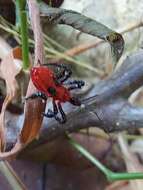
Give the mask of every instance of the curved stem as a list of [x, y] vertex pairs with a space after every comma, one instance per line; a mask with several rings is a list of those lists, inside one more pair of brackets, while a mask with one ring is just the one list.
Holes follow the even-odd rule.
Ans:
[[102, 171], [107, 178], [107, 179], [112, 181], [115, 180], [128, 180], [143, 179], [143, 173], [136, 173], [138, 172], [130, 173], [125, 172], [121, 173], [115, 173], [111, 171], [111, 170], [106, 167], [90, 153], [84, 148], [74, 140], [70, 137], [69, 136], [67, 137], [70, 144], [77, 150], [86, 158], [90, 161], [101, 171]]

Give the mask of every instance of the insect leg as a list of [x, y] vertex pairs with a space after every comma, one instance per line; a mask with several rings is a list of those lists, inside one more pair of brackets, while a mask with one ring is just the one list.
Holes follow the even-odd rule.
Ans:
[[[50, 109], [49, 108], [47, 113], [43, 113], [44, 116], [49, 118], [53, 118], [53, 117], [61, 124], [65, 123], [66, 121], [66, 116], [64, 112], [60, 103], [59, 101], [58, 104], [58, 108], [54, 100], [53, 101], [53, 111]], [[61, 118], [57, 116], [59, 110], [60, 112], [60, 113], [62, 117], [63, 118]]]
[[59, 118], [56, 114], [55, 119], [61, 124], [62, 124], [66, 122], [67, 121], [66, 116], [66, 115], [63, 110], [60, 102], [58, 102], [58, 108], [60, 113], [62, 117], [63, 118]]
[[43, 64], [43, 66], [51, 66], [56, 67], [60, 69], [63, 69], [63, 71], [61, 71], [57, 74], [56, 75], [57, 84], [59, 84], [60, 82], [60, 84], [67, 80], [70, 76], [71, 76], [72, 72], [70, 69], [70, 67], [69, 69], [66, 65], [62, 64], [58, 63], [60, 64], [54, 63], [46, 63], [48, 64]]
[[72, 80], [74, 81], [70, 81], [64, 84], [66, 85], [70, 85], [68, 88], [68, 90], [81, 89], [85, 84], [85, 82], [81, 80]]
[[74, 105], [77, 106], [81, 106], [81, 101], [76, 97], [71, 97], [70, 101], [69, 102]]
[[59, 73], [56, 77], [56, 79], [57, 79], [59, 83], [63, 83], [64, 82], [71, 76], [72, 72], [69, 68], [65, 67], [62, 68], [64, 68], [63, 72]]
[[56, 104], [54, 100], [52, 101], [53, 107], [53, 111], [50, 109], [48, 109], [47, 113], [43, 113], [42, 112], [43, 116], [50, 118], [55, 117], [58, 113], [58, 109]]
[[35, 93], [34, 93], [29, 96], [25, 98], [25, 100], [38, 98], [39, 97], [46, 101], [47, 99], [46, 95], [43, 93], [39, 91]]

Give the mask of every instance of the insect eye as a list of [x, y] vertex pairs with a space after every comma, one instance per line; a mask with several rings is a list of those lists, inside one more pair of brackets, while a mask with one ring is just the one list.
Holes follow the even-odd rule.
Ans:
[[56, 96], [57, 93], [55, 88], [51, 87], [50, 88], [49, 86], [48, 91], [52, 96]]

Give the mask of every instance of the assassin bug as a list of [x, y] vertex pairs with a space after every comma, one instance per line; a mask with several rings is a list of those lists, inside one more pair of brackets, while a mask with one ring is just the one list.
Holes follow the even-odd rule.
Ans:
[[[80, 100], [76, 97], [72, 96], [70, 91], [76, 89], [81, 89], [85, 84], [85, 82], [81, 80], [77, 80], [67, 81], [70, 77], [72, 75], [72, 71], [66, 66], [62, 64], [58, 64], [54, 63], [52, 64], [48, 63], [50, 64], [44, 64], [40, 66], [36, 67], [33, 67], [30, 72], [30, 74], [32, 81], [36, 88], [39, 91], [25, 98], [28, 99], [32, 99], [40, 97], [41, 98], [46, 101], [48, 97], [52, 97], [53, 110], [49, 109], [48, 109], [47, 113], [43, 113], [43, 116], [50, 118], [54, 118], [61, 124], [66, 122], [66, 115], [63, 110], [61, 104], [62, 103], [68, 102], [76, 106], [80, 106], [81, 104]], [[54, 69], [49, 68], [49, 66], [56, 67], [61, 72], [56, 73], [52, 70]], [[58, 113], [60, 113], [61, 117], [58, 116]]]

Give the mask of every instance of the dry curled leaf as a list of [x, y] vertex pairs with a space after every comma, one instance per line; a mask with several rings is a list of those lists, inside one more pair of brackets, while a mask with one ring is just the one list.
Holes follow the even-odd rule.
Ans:
[[[47, 103], [43, 102], [39, 99], [35, 100], [30, 100], [26, 103], [25, 108], [25, 117], [23, 127], [20, 136], [20, 141], [26, 144], [30, 142], [35, 138], [38, 136], [40, 128], [41, 128], [42, 120], [43, 119], [42, 112], [44, 112], [46, 104]], [[32, 0], [29, 0], [28, 3], [29, 11], [30, 15], [30, 19], [34, 35], [35, 45], [35, 59], [34, 64], [37, 65], [40, 60], [41, 65], [42, 64], [44, 63], [44, 52], [43, 37], [42, 30], [40, 24], [40, 15], [39, 8], [36, 1]], [[36, 90], [34, 86], [31, 81], [30, 81], [27, 93], [26, 97], [27, 96], [28, 96], [35, 92], [36, 92]]]
[[[39, 99], [36, 99], [38, 100], [28, 100], [25, 105], [25, 115], [23, 127], [20, 136], [20, 141], [25, 144], [29, 143], [30, 142], [35, 138], [36, 138], [39, 133], [39, 131], [41, 127], [43, 117], [41, 113], [44, 112], [46, 103], [41, 101], [43, 100]], [[36, 92], [36, 90], [31, 81], [30, 81], [27, 93], [27, 96], [35, 92]]]
[[101, 23], [97, 22], [97, 21], [83, 15], [77, 12], [70, 10], [63, 9], [57, 8], [53, 8], [49, 6], [48, 7], [45, 3], [41, 2], [40, 5], [41, 16], [46, 16], [48, 23], [55, 24], [64, 24], [69, 25], [76, 29], [80, 31], [97, 37], [108, 42], [111, 46], [112, 54], [116, 61], [118, 61], [120, 58], [123, 52], [124, 48], [124, 40], [121, 34], [118, 33], [109, 28]]
[[[0, 153], [0, 158], [3, 159], [10, 159], [14, 157], [29, 143], [38, 136], [40, 128], [41, 128], [43, 118], [42, 113], [45, 109], [46, 102], [42, 102], [41, 98], [36, 100], [29, 100], [25, 102], [24, 111], [24, 121], [22, 125], [22, 129], [20, 134], [14, 147], [8, 152]], [[43, 40], [42, 31], [40, 25], [40, 21], [39, 10], [36, 1], [32, 0], [31, 0], [29, 1], [28, 2], [29, 10], [30, 14], [32, 11], [31, 23], [33, 28], [35, 44], [35, 62], [34, 60], [35, 65], [37, 65], [39, 60], [41, 64], [44, 60], [44, 55]], [[37, 91], [30, 80], [26, 96], [28, 96]], [[13, 95], [14, 98], [15, 92], [15, 91], [10, 90]], [[15, 55], [17, 55], [18, 51], [14, 51]]]
[[[24, 114], [24, 121], [22, 129], [20, 134], [17, 139], [17, 141], [15, 145], [12, 149], [11, 151], [7, 152], [0, 153], [0, 158], [3, 159], [10, 159], [15, 158], [15, 157], [19, 151], [20, 151], [30, 142], [34, 139], [36, 138], [39, 133], [40, 127], [41, 129], [42, 119], [43, 117], [41, 113], [44, 111], [45, 107], [45, 101], [44, 103], [39, 99], [35, 100], [30, 100], [26, 102], [25, 101]], [[31, 81], [30, 81], [26, 96], [27, 96], [35, 92], [36, 92], [36, 90]]]
[[0, 116], [0, 151], [3, 151], [5, 146], [6, 141], [5, 136], [5, 124], [4, 120], [5, 116], [5, 111], [9, 103], [13, 100], [17, 93], [18, 88], [18, 84], [16, 80], [16, 76], [20, 73], [22, 67], [21, 66], [21, 59], [20, 61], [21, 55], [21, 49], [18, 47], [10, 51], [10, 53], [3, 59], [1, 63], [0, 68], [1, 77], [5, 80], [6, 84], [6, 96], [4, 101], [3, 104]]

